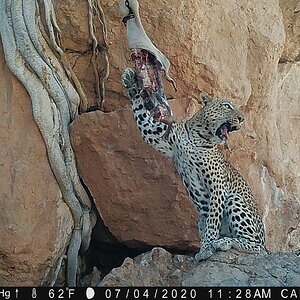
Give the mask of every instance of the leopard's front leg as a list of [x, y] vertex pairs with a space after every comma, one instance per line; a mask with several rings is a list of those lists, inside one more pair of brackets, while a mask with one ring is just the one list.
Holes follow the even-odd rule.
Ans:
[[135, 119], [138, 128], [144, 140], [149, 144], [162, 153], [170, 158], [174, 157], [173, 156], [173, 149], [171, 140], [174, 138], [172, 133], [166, 138], [162, 138], [167, 131], [169, 127], [165, 124], [154, 120], [146, 106], [149, 101], [147, 92], [146, 94], [139, 88], [136, 74], [134, 69], [126, 68], [122, 75], [122, 80], [123, 84], [127, 91], [129, 97], [131, 101], [132, 109]]
[[201, 240], [201, 246], [200, 251], [196, 254], [195, 258], [199, 261], [204, 260], [212, 256], [216, 249], [214, 246], [214, 242], [219, 238], [220, 234], [221, 225], [221, 221], [223, 217], [224, 206], [225, 196], [225, 191], [220, 188], [221, 184], [218, 184], [217, 180], [209, 186], [211, 193], [209, 204], [209, 209], [205, 225], [205, 233]]

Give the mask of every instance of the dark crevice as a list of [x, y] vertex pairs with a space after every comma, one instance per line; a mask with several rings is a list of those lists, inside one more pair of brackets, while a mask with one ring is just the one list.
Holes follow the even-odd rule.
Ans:
[[286, 59], [288, 58], [281, 57], [278, 62], [278, 64], [281, 64], [291, 62], [291, 60]]
[[[65, 50], [66, 53], [71, 54], [75, 54], [83, 56], [92, 54], [93, 52], [93, 47], [94, 47], [93, 43], [91, 43], [87, 45], [87, 49], [86, 50], [82, 50], [67, 48]], [[103, 51], [107, 51], [107, 47], [99, 44], [97, 44], [96, 48], [99, 52]]]
[[[128, 241], [128, 244], [132, 245], [131, 247], [122, 243], [111, 233], [109, 229], [104, 223], [96, 207], [91, 193], [82, 180], [82, 184], [86, 190], [92, 202], [92, 208], [95, 212], [97, 216], [97, 221], [92, 231], [92, 234], [90, 246], [85, 256], [86, 269], [83, 275], [84, 276], [91, 273], [95, 266], [101, 273], [101, 280], [114, 268], [121, 266], [125, 258], [129, 257], [133, 258], [145, 252], [150, 251], [154, 247], [158, 247], [161, 245], [150, 245], [143, 243], [140, 241]], [[172, 254], [195, 255], [195, 252], [175, 249], [166, 247], [162, 247]]]
[[96, 213], [97, 219], [96, 223], [92, 231], [91, 241], [90, 246], [85, 255], [85, 259], [86, 269], [83, 275], [90, 274], [95, 266], [101, 273], [101, 279], [113, 269], [113, 268], [121, 266], [121, 265], [126, 257], [130, 257], [133, 258], [138, 255], [144, 252], [145, 249], [139, 249], [131, 248], [118, 241], [113, 235], [108, 228], [104, 223], [98, 211], [91, 193], [85, 184], [82, 179], [81, 182], [86, 191], [87, 192], [92, 204], [92, 210]]
[[134, 258], [136, 256], [144, 252], [143, 250], [130, 248], [127, 246], [121, 243], [111, 234], [109, 230], [104, 224], [100, 217], [98, 218], [96, 226], [95, 226], [92, 234], [92, 238], [87, 260], [87, 267], [86, 272], [87, 274], [91, 272], [95, 265], [101, 272], [101, 279], [106, 275], [114, 268], [121, 266], [125, 258], [128, 257]]
[[289, 59], [285, 57], [281, 57], [278, 62], [278, 64], [291, 63], [296, 63], [300, 61], [300, 53], [293, 59]]
[[89, 106], [87, 110], [83, 112], [86, 113], [96, 111], [101, 111], [101, 110], [98, 105], [91, 105], [93, 106]]

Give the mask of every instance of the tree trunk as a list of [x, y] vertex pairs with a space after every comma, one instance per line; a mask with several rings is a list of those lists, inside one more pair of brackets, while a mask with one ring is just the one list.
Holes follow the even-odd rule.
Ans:
[[[69, 134], [69, 126], [77, 113], [88, 109], [88, 102], [80, 83], [69, 64], [59, 40], [60, 31], [56, 21], [55, 12], [52, 0], [1, 0], [0, 5], [0, 33], [4, 50], [6, 62], [11, 71], [22, 83], [30, 95], [32, 106], [33, 117], [44, 139], [51, 168], [58, 183], [65, 202], [68, 206], [73, 216], [74, 226], [67, 252], [67, 285], [76, 286], [76, 275], [81, 272], [78, 268], [78, 256], [84, 254], [89, 246], [92, 228], [91, 223], [92, 212], [90, 199], [81, 183], [77, 172], [74, 154], [71, 146]], [[105, 27], [101, 8], [90, 0], [88, 0], [89, 8], [89, 27], [91, 36], [93, 40], [93, 59], [95, 60], [97, 48], [97, 39], [93, 30], [93, 20], [94, 10], [97, 10], [99, 18], [101, 18], [105, 34]], [[108, 74], [108, 64], [106, 65], [106, 73], [101, 82], [97, 77], [100, 102], [104, 100], [104, 82]], [[62, 259], [58, 263], [58, 269], [54, 274], [58, 273]], [[54, 275], [51, 285], [55, 284], [56, 279]], [[95, 67], [95, 77], [97, 71]]]

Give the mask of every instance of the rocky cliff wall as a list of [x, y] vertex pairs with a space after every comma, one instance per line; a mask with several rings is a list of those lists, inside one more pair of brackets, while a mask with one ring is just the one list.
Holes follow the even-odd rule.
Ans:
[[43, 140], [32, 118], [30, 98], [24, 88], [11, 73], [5, 63], [2, 47], [0, 44], [0, 132], [0, 205], [1, 209], [0, 226], [1, 239], [0, 252], [0, 286], [19, 285], [29, 285], [34, 286], [49, 283], [51, 276], [50, 272], [54, 270], [58, 260], [63, 254], [68, 244], [73, 224], [69, 210], [62, 200], [60, 190], [49, 165]]
[[[299, 82], [300, 78], [299, 47], [299, 1], [207, 1], [202, 0], [178, 1], [140, 0], [141, 13], [144, 26], [149, 36], [171, 61], [171, 75], [177, 82], [179, 90], [176, 94], [169, 85], [165, 82], [167, 96], [174, 99], [175, 114], [178, 119], [187, 118], [198, 108], [196, 100], [201, 90], [218, 97], [229, 97], [239, 104], [246, 118], [244, 129], [230, 136], [231, 153], [227, 152], [226, 156], [241, 173], [253, 190], [265, 222], [268, 248], [274, 251], [300, 249], [300, 178], [300, 157], [299, 146], [300, 125]], [[80, 174], [91, 193], [104, 223], [117, 238], [130, 246], [142, 249], [154, 246], [162, 246], [178, 251], [196, 251], [199, 242], [196, 225], [197, 215], [171, 163], [146, 145], [139, 136], [130, 113], [128, 101], [120, 82], [120, 77], [124, 68], [131, 65], [125, 38], [125, 29], [120, 19], [117, 1], [101, 0], [108, 30], [108, 50], [110, 66], [110, 74], [106, 86], [106, 99], [103, 112], [90, 112], [78, 116], [70, 128]], [[2, 206], [0, 229], [2, 234], [0, 276], [0, 285], [16, 284], [33, 285], [40, 284], [47, 279], [47, 274], [67, 245], [72, 225], [69, 211], [62, 202], [60, 192], [48, 164], [44, 144], [32, 119], [30, 101], [24, 89], [8, 70], [1, 51], [0, 93], [1, 103], [1, 141], [0, 148], [1, 174], [0, 189]], [[91, 66], [91, 40], [88, 33], [88, 18], [87, 1], [55, 0], [54, 3], [66, 53], [89, 99], [91, 109], [97, 101], [96, 85]], [[99, 57], [99, 66], [105, 65], [103, 58]]]
[[[253, 190], [266, 226], [267, 247], [272, 250], [290, 250], [299, 247], [299, 146], [299, 90], [297, 86], [300, 68], [293, 45], [299, 43], [298, 11], [296, 2], [260, 1], [231, 1], [227, 2], [211, 1], [167, 2], [155, 1], [149, 2], [140, 0], [140, 9], [145, 29], [158, 47], [167, 55], [171, 62], [171, 75], [177, 82], [179, 89], [177, 93], [165, 82], [167, 97], [176, 99], [177, 106], [183, 106], [181, 111], [185, 111], [186, 99], [192, 103], [203, 90], [217, 97], [229, 97], [239, 104], [246, 118], [246, 123], [242, 131], [231, 135], [230, 142], [232, 153], [226, 152], [226, 157], [241, 173]], [[125, 38], [125, 28], [120, 22], [117, 5], [110, 1], [102, 1], [107, 16], [110, 66], [110, 76], [107, 84], [106, 113], [92, 113], [81, 115], [72, 126], [73, 145], [77, 154], [79, 168], [83, 178], [89, 187], [105, 223], [119, 240], [130, 245], [158, 245], [180, 249], [194, 250], [197, 239], [196, 229], [197, 215], [170, 163], [142, 142], [134, 126], [132, 117], [126, 111], [128, 107], [119, 79], [123, 69], [131, 64]]]

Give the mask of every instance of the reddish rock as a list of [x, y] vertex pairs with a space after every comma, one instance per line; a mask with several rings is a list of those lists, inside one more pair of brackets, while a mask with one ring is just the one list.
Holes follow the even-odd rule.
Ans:
[[14, 285], [18, 286], [22, 285], [33, 286], [46, 284], [57, 261], [67, 246], [71, 231], [72, 219], [69, 210], [62, 200], [60, 190], [51, 170], [49, 164], [43, 139], [32, 118], [30, 98], [23, 87], [10, 72], [5, 64], [1, 44], [0, 45], [0, 133], [0, 205], [1, 209], [0, 228], [1, 235], [0, 256], [0, 286]]
[[[171, 61], [170, 76], [176, 80], [179, 91], [175, 93], [170, 85], [165, 82], [166, 95], [171, 98], [196, 98], [201, 90], [219, 97], [228, 97], [240, 105], [246, 120], [242, 131], [231, 135], [229, 142], [233, 149], [232, 153], [226, 153], [226, 157], [240, 172], [253, 190], [266, 226], [268, 248], [272, 250], [290, 250], [300, 248], [299, 234], [300, 230], [299, 220], [300, 216], [299, 199], [300, 189], [299, 164], [300, 160], [299, 143], [300, 128], [299, 123], [299, 88], [299, 59], [299, 1], [295, 0], [288, 1], [280, 0], [270, 5], [268, 0], [242, 1], [237, 2], [204, 1], [194, 0], [186, 2], [175, 0], [171, 2], [156, 0], [152, 1], [140, 0], [140, 11], [144, 28], [155, 44]], [[124, 26], [118, 20], [118, 6], [106, 0], [102, 2], [107, 16], [109, 48], [111, 71], [107, 85], [108, 95], [106, 109], [114, 110], [124, 106], [123, 101], [124, 90], [120, 84], [119, 79], [124, 68], [133, 64], [129, 60]], [[284, 67], [282, 62], [289, 62]]]
[[[299, 242], [294, 238], [299, 230], [299, 178], [298, 174], [299, 150], [299, 125], [297, 119], [299, 108], [297, 92], [294, 87], [298, 85], [298, 65], [299, 21], [299, 4], [297, 0], [287, 1], [275, 1], [271, 7], [267, 0], [241, 1], [237, 4], [233, 1], [229, 2], [193, 0], [185, 3], [175, 0], [171, 3], [157, 0], [152, 1], [140, 0], [140, 12], [145, 30], [157, 46], [171, 61], [170, 75], [176, 80], [179, 91], [175, 93], [170, 85], [165, 81], [165, 88], [168, 98], [196, 98], [201, 90], [219, 97], [229, 97], [239, 103], [247, 121], [242, 131], [231, 136], [230, 141], [233, 152], [225, 155], [238, 170], [239, 170], [251, 187], [255, 195], [266, 225], [268, 248], [275, 250], [290, 250], [300, 247]], [[125, 68], [134, 64], [129, 60], [130, 54], [126, 42], [125, 28], [121, 21], [117, 2], [105, 0], [101, 4], [106, 18], [108, 34], [108, 45], [110, 65], [110, 75], [106, 85], [105, 111], [117, 111], [121, 108], [129, 107], [120, 81], [121, 73]], [[95, 98], [91, 69], [89, 64], [90, 56], [87, 52], [89, 43], [87, 23], [83, 24], [87, 14], [87, 6], [80, 2], [75, 4], [69, 0], [55, 2], [58, 13], [60, 26], [64, 35], [66, 48], [76, 50], [69, 53], [70, 60], [84, 85], [90, 100]], [[278, 62], [287, 62], [293, 65], [290, 72], [289, 67], [278, 67]], [[76, 30], [76, 35], [70, 29], [70, 23]], [[99, 58], [99, 65], [104, 64]]]
[[[176, 80], [179, 90], [176, 94], [169, 84], [165, 82], [167, 97], [172, 98], [196, 98], [201, 90], [218, 96], [231, 98], [241, 105], [247, 121], [242, 132], [231, 135], [230, 142], [233, 152], [225, 155], [241, 173], [254, 191], [266, 226], [268, 247], [273, 250], [290, 250], [300, 248], [299, 169], [299, 81], [300, 76], [299, 55], [299, 0], [275, 1], [271, 6], [268, 0], [240, 1], [178, 1], [140, 0], [140, 11], [145, 29], [153, 41], [171, 61], [170, 75]], [[151, 245], [162, 245], [179, 249], [196, 249], [198, 245], [198, 235], [196, 225], [196, 211], [188, 199], [171, 163], [144, 143], [139, 136], [129, 111], [119, 111], [129, 106], [119, 78], [125, 67], [132, 66], [125, 38], [125, 29], [120, 19], [117, 1], [103, 0], [102, 4], [107, 23], [110, 76], [106, 85], [106, 99], [105, 110], [113, 112], [107, 114], [96, 112], [79, 116], [73, 127], [73, 143], [76, 148], [79, 168], [84, 180], [92, 192], [104, 221], [116, 237], [132, 246]], [[32, 119], [29, 99], [25, 91], [6, 68], [1, 53], [0, 92], [1, 108], [0, 129], [0, 171], [3, 179], [0, 183], [1, 215], [0, 229], [1, 239], [0, 285], [14, 284], [35, 285], [47, 279], [48, 273], [67, 243], [71, 225], [69, 211], [60, 199], [60, 193], [48, 163], [43, 141]], [[88, 18], [87, 1], [54, 1], [61, 32], [63, 47], [92, 105], [96, 103], [95, 80], [91, 66], [91, 40], [88, 30]], [[102, 52], [97, 58], [100, 72], [104, 64]], [[179, 100], [179, 107], [184, 111], [185, 102]], [[102, 28], [98, 23], [97, 32], [100, 36]], [[174, 109], [175, 115], [186, 115]]]
[[[121, 110], [110, 113], [94, 112], [78, 116], [71, 126], [71, 135], [73, 147], [77, 158], [79, 172], [92, 194], [99, 212], [105, 224], [117, 239], [133, 247], [140, 247], [144, 245], [158, 245], [179, 250], [196, 250], [199, 245], [199, 240], [197, 230], [197, 211], [188, 197], [180, 179], [177, 175], [171, 161], [168, 160], [150, 146], [144, 143], [136, 127], [131, 110]], [[182, 105], [187, 108], [190, 105]]]
[[[299, 202], [299, 138], [299, 96], [295, 88], [299, 83], [299, 63], [297, 63], [297, 47], [299, 26], [298, 17], [298, 2], [294, 0], [290, 2], [276, 1], [271, 7], [268, 1], [242, 1], [238, 3], [214, 1], [208, 2], [195, 0], [184, 3], [176, 0], [171, 6], [169, 2], [140, 0], [140, 12], [145, 30], [162, 52], [166, 54], [171, 63], [170, 74], [176, 81], [179, 90], [176, 94], [169, 84], [165, 82], [167, 98], [196, 98], [201, 90], [212, 94], [217, 97], [228, 97], [240, 105], [246, 119], [245, 125], [241, 131], [230, 136], [231, 153], [227, 152], [226, 156], [240, 172], [253, 190], [266, 227], [267, 239], [267, 247], [272, 250], [290, 250], [300, 248], [300, 243], [297, 237], [300, 230], [299, 219], [300, 215]], [[127, 47], [124, 25], [120, 23], [118, 6], [109, 1], [102, 2], [107, 21], [110, 64], [110, 76], [107, 83], [107, 99], [105, 107], [106, 111], [115, 111], [126, 106], [124, 90], [120, 82], [120, 76], [125, 67], [132, 65]], [[292, 60], [289, 66], [278, 65], [278, 62]], [[135, 172], [144, 172], [149, 166]], [[174, 172], [174, 169], [168, 169], [166, 173]], [[144, 147], [142, 142], [136, 147]], [[285, 41], [285, 30], [288, 36]]]

